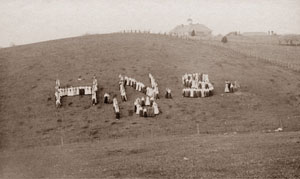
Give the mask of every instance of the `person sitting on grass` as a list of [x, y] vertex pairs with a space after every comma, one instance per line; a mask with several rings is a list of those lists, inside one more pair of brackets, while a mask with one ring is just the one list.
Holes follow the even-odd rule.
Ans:
[[171, 91], [169, 88], [166, 88], [166, 92], [165, 96], [167, 99], [171, 99], [172, 98]]
[[105, 93], [104, 96], [104, 103], [107, 104], [108, 104], [110, 99], [110, 95], [107, 93]]

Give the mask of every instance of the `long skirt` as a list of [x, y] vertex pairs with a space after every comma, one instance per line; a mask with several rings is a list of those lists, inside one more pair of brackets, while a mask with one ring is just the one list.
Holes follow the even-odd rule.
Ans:
[[185, 91], [184, 95], [185, 93], [185, 97], [190, 97], [190, 91]]
[[194, 98], [197, 98], [198, 96], [198, 92], [196, 91], [194, 91]]
[[205, 97], [205, 95], [204, 90], [201, 90], [201, 97]]
[[144, 88], [143, 86], [142, 91], [145, 95], [147, 91], [145, 86]]
[[209, 90], [209, 96], [212, 96], [213, 94], [213, 90]]
[[190, 92], [190, 97], [194, 97], [194, 91], [192, 89]]
[[116, 112], [116, 119], [120, 119], [120, 112]]
[[133, 88], [136, 89], [136, 82], [133, 83]]
[[233, 85], [232, 84], [228, 86], [230, 86], [230, 92], [233, 93], [234, 91]]
[[104, 97], [104, 103], [106, 103], [107, 105], [108, 101], [108, 97]]
[[143, 112], [142, 108], [139, 112], [139, 116], [142, 117], [143, 117]]
[[209, 95], [209, 91], [204, 91], [205, 97], [208, 97]]
[[225, 84], [225, 88], [224, 91], [225, 93], [229, 93], [230, 92], [229, 89], [229, 84], [227, 84], [229, 83]]
[[197, 97], [201, 97], [201, 91], [199, 89], [197, 92], [196, 90]]
[[166, 91], [165, 98], [168, 98], [168, 93]]
[[148, 110], [148, 116], [150, 117], [154, 117], [155, 116], [154, 113], [154, 108], [153, 107], [149, 107]]
[[144, 111], [143, 113], [143, 117], [148, 117], [147, 112], [148, 111]]

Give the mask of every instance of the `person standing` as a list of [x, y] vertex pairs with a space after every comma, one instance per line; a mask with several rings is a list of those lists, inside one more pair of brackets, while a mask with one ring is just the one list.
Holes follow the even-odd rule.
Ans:
[[114, 96], [113, 101], [113, 105], [116, 116], [116, 119], [119, 120], [120, 118], [120, 111], [117, 100]]
[[159, 111], [157, 103], [155, 101], [153, 102], [154, 114], [157, 115], [159, 114]]
[[145, 105], [148, 106], [150, 106], [150, 99], [148, 95], [146, 98], [146, 100]]

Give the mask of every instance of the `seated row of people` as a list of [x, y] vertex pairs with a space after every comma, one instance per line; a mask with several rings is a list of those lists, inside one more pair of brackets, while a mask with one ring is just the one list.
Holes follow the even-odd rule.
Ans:
[[210, 89], [198, 89], [188, 88], [184, 88], [182, 92], [183, 97], [189, 97], [193, 98], [202, 97], [208, 97], [213, 95], [213, 88], [212, 90]]
[[153, 97], [151, 99], [148, 95], [146, 98], [146, 100], [143, 96], [141, 99], [139, 98], [136, 99], [134, 103], [134, 112], [142, 117], [154, 117], [154, 116], [159, 114], [159, 111], [158, 106]]

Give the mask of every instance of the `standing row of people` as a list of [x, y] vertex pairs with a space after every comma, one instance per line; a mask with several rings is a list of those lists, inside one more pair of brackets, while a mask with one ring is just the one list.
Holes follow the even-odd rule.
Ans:
[[209, 83], [209, 81], [208, 74], [196, 73], [191, 74], [185, 73], [182, 77], [182, 82], [185, 87], [192, 87], [190, 86], [192, 83], [192, 81], [203, 82]]
[[[151, 84], [152, 87], [148, 87], [143, 83], [138, 81], [133, 78], [125, 76], [119, 75], [120, 81], [119, 83], [120, 87], [120, 91], [122, 88], [121, 95], [122, 97], [122, 92], [124, 97], [127, 100], [125, 89], [126, 86], [130, 86], [134, 88], [135, 90], [143, 93], [150, 97], [155, 97], [153, 98], [158, 99], [159, 97], [158, 85], [157, 84], [155, 81], [155, 80], [151, 74], [149, 74], [149, 76]], [[124, 87], [121, 87], [122, 86]]]
[[134, 88], [137, 91], [141, 92], [146, 93], [146, 87], [143, 83], [138, 81], [133, 78], [125, 76], [124, 77], [121, 75], [119, 75], [120, 80], [119, 84], [120, 82], [120, 86], [122, 83], [124, 87], [126, 86], [130, 86]]

